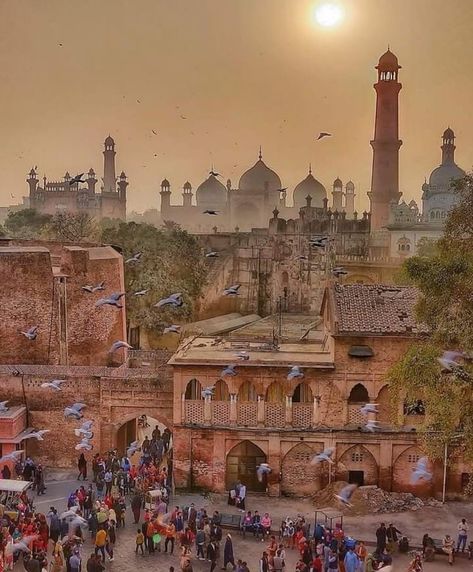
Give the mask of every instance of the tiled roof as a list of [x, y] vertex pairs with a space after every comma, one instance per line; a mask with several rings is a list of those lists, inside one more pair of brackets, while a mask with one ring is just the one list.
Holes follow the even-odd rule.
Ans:
[[428, 328], [423, 324], [417, 323], [415, 316], [415, 306], [419, 296], [419, 292], [416, 288], [386, 285], [346, 284], [347, 285], [334, 284], [333, 293], [335, 307], [336, 333], [387, 335], [418, 335], [428, 333]]

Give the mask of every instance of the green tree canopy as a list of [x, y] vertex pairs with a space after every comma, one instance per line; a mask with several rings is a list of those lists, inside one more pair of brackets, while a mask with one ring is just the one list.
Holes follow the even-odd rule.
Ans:
[[5, 222], [5, 229], [9, 234], [19, 238], [41, 238], [47, 224], [51, 221], [52, 215], [42, 214], [35, 209], [31, 208], [26, 208], [14, 212], [10, 212]]

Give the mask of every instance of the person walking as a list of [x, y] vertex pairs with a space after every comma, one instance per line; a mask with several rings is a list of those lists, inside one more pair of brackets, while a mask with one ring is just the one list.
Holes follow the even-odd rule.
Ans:
[[234, 557], [232, 539], [231, 535], [227, 534], [224, 547], [224, 560], [222, 570], [226, 570], [228, 562], [232, 565], [234, 571], [236, 567]]
[[78, 460], [78, 468], [79, 472], [77, 480], [81, 481], [80, 480], [81, 475], [84, 481], [87, 479], [87, 462], [85, 458], [84, 453], [81, 453]]
[[105, 563], [105, 548], [107, 540], [107, 535], [106, 531], [102, 528], [97, 531], [95, 538], [95, 552], [96, 556], [99, 552], [101, 553], [101, 557], [104, 563]]
[[209, 544], [207, 548], [207, 559], [211, 562], [210, 571], [211, 572], [215, 571], [216, 566], [217, 556], [217, 547], [214, 541], [212, 540]]
[[142, 556], [144, 556], [144, 542], [145, 538], [143, 533], [140, 528], [139, 530], [138, 528], [135, 542], [136, 544], [135, 552], [137, 555], [140, 549], [141, 551]]
[[359, 569], [359, 564], [360, 562], [358, 557], [354, 551], [353, 552], [353, 548], [349, 548], [346, 553], [344, 559], [345, 572], [357, 572]]
[[376, 552], [380, 555], [382, 554], [386, 547], [386, 539], [387, 541], [386, 528], [385, 523], [381, 523], [377, 530], [376, 531]]
[[205, 560], [204, 548], [205, 540], [205, 532], [203, 528], [199, 528], [196, 533], [195, 542], [197, 550], [197, 554], [196, 555], [199, 560]]
[[175, 525], [171, 522], [166, 528], [165, 535], [164, 552], [167, 553], [168, 551], [168, 546], [170, 543], [170, 553], [172, 556], [174, 549], [176, 534], [176, 530]]
[[460, 552], [458, 551], [464, 552], [465, 550], [468, 536], [468, 532], [469, 528], [465, 518], [462, 518], [457, 527], [458, 531], [458, 536], [456, 552]]
[[391, 554], [395, 552], [397, 547], [398, 538], [398, 534], [402, 535], [402, 532], [395, 527], [393, 523], [389, 523], [389, 525], [386, 531], [386, 535], [388, 550]]

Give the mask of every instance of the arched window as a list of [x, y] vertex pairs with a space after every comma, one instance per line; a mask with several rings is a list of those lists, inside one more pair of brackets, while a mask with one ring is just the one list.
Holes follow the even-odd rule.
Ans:
[[358, 384], [353, 387], [351, 391], [348, 399], [349, 403], [369, 403], [369, 397], [368, 392], [363, 384]]
[[225, 381], [220, 379], [219, 379], [215, 385], [215, 389], [214, 393], [213, 400], [218, 401], [228, 401], [230, 398], [228, 387]]
[[245, 381], [240, 387], [238, 394], [238, 401], [242, 402], [257, 401], [257, 393], [255, 387], [249, 381]]
[[265, 400], [268, 402], [277, 403], [283, 403], [285, 395], [284, 393], [284, 389], [282, 385], [279, 381], [275, 381], [267, 388]]
[[185, 396], [185, 400], [199, 400], [203, 398], [201, 394], [202, 390], [202, 385], [197, 379], [193, 378], [188, 383], [186, 387]]
[[313, 403], [313, 395], [310, 386], [306, 383], [301, 383], [295, 388], [292, 399], [293, 403]]

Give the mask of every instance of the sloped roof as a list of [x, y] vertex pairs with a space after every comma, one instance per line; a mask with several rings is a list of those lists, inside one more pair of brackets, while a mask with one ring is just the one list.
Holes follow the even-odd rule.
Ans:
[[332, 291], [334, 308], [335, 329], [334, 334], [345, 335], [391, 335], [414, 336], [424, 335], [428, 333], [427, 325], [416, 322], [415, 308], [419, 295], [418, 288], [387, 285], [351, 284], [335, 284]]

